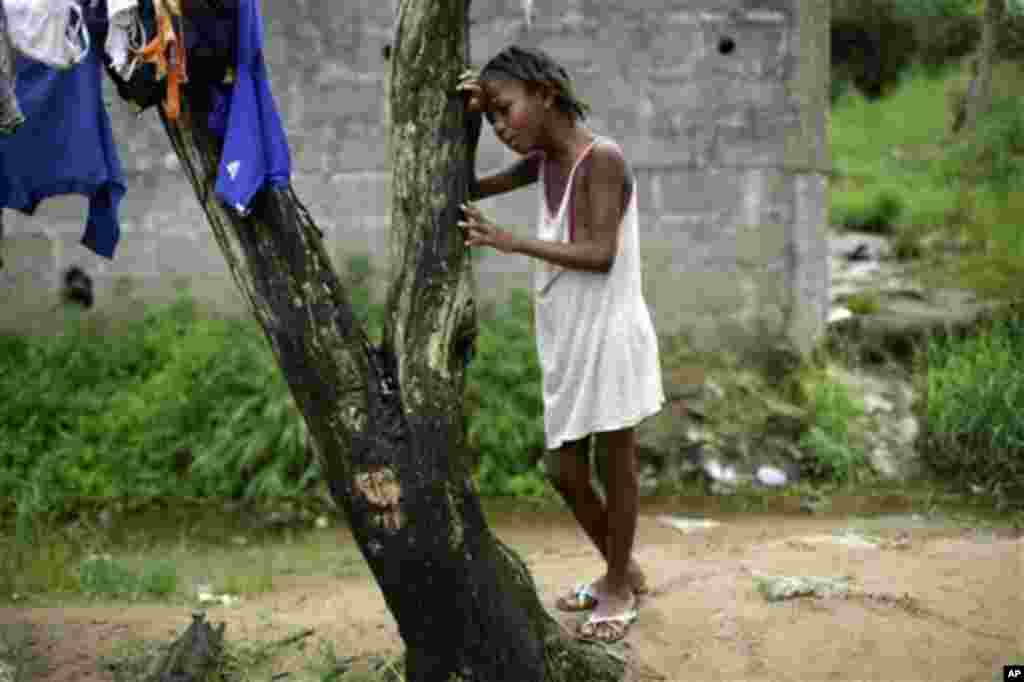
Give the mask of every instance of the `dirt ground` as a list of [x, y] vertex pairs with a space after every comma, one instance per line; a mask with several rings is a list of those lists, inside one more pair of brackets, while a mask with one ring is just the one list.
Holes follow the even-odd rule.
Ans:
[[[627, 645], [643, 663], [671, 681], [759, 680], [782, 681], [857, 680], [970, 682], [999, 679], [1002, 665], [1024, 662], [1024, 539], [1011, 531], [981, 531], [909, 520], [877, 524], [869, 533], [896, 542], [872, 548], [813, 543], [805, 539], [850, 529], [850, 519], [742, 514], [712, 514], [721, 526], [685, 533], [659, 523], [653, 514], [641, 514], [636, 553], [648, 573], [653, 592], [641, 602], [641, 616], [630, 632]], [[402, 640], [370, 575], [348, 577], [286, 576], [275, 580], [275, 591], [208, 611], [212, 622], [226, 621], [228, 640], [270, 641], [303, 628], [315, 628], [315, 638], [332, 642], [338, 655], [400, 652]], [[101, 682], [115, 679], [97, 662], [125, 639], [169, 641], [187, 625], [192, 607], [184, 604], [121, 604], [38, 608], [0, 608], [0, 624], [20, 624], [30, 636], [35, 672], [29, 679], [59, 682]], [[525, 556], [547, 604], [569, 584], [599, 575], [602, 564], [566, 511], [500, 515], [491, 519], [496, 533]], [[849, 597], [805, 597], [771, 603], [757, 590], [754, 574], [851, 577], [855, 593]], [[275, 672], [296, 671], [312, 650], [276, 659]], [[571, 628], [579, 618], [557, 614]], [[338, 530], [338, 542], [352, 542], [346, 531]]]

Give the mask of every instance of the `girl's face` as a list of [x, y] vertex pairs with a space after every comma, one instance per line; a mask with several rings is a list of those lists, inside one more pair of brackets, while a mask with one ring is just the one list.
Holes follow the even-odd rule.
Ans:
[[515, 79], [497, 78], [485, 80], [482, 84], [488, 95], [490, 106], [487, 116], [497, 137], [508, 147], [519, 154], [526, 154], [543, 143], [543, 133], [546, 114], [550, 113], [552, 96], [545, 97], [541, 89], [530, 91], [523, 82]]

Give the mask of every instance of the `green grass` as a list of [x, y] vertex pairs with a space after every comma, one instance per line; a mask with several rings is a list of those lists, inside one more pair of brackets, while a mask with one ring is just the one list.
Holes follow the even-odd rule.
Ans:
[[[913, 277], [927, 287], [968, 289], [987, 302], [1019, 302], [1024, 296], [1024, 188], [1024, 64], [1001, 63], [994, 73], [992, 110], [978, 122], [977, 128], [952, 135], [950, 103], [966, 88], [963, 73], [955, 67], [932, 77], [915, 71], [893, 95], [873, 105], [852, 93], [842, 96], [833, 109], [830, 128], [833, 152], [842, 177], [831, 189], [831, 222], [848, 228], [891, 233], [898, 258], [922, 257], [910, 267]], [[980, 328], [968, 339], [936, 338], [929, 342], [918, 370], [924, 396], [922, 451], [934, 471], [962, 486], [969, 483], [998, 488], [1002, 505], [1024, 494], [1024, 428], [1018, 409], [1024, 402], [1023, 321], [1012, 317]], [[925, 235], [958, 242], [966, 248], [952, 255], [922, 247]], [[812, 430], [810, 437], [827, 456], [841, 463], [846, 455]], [[842, 413], [841, 401], [819, 396]], [[840, 431], [840, 422], [830, 417], [827, 421]]]
[[831, 194], [830, 223], [853, 230], [892, 233], [909, 226], [941, 227], [955, 208], [955, 196], [950, 194], [947, 183], [936, 177], [933, 169], [934, 161], [943, 156], [949, 123], [945, 91], [959, 76], [955, 70], [932, 76], [916, 69], [902, 83], [899, 89], [881, 102], [871, 103], [853, 91], [845, 93], [832, 108], [829, 129], [831, 149], [839, 179], [834, 183]]
[[343, 578], [367, 575], [368, 568], [354, 543], [339, 540], [336, 528], [289, 531], [228, 531], [215, 538], [201, 531], [202, 521], [195, 520], [175, 526], [157, 525], [117, 534], [80, 523], [65, 527], [55, 522], [36, 524], [31, 542], [22, 542], [8, 533], [0, 534], [0, 601], [50, 595], [65, 600], [88, 598], [196, 603], [198, 587], [204, 586], [214, 595], [227, 594], [243, 598], [269, 592], [292, 576], [320, 575]]
[[926, 372], [922, 379], [924, 394], [924, 421], [927, 433], [923, 456], [936, 471], [963, 485], [976, 484], [991, 487], [998, 485], [1024, 503], [1024, 421], [1020, 417], [1020, 407], [1024, 402], [1024, 318], [1017, 316], [997, 317], [979, 334], [965, 338], [943, 337], [931, 339], [925, 352]]
[[1024, 203], [1024, 76], [1024, 65], [1003, 62], [996, 69], [993, 83], [994, 109], [980, 121], [976, 131], [952, 133], [952, 103], [967, 86], [963, 70], [954, 64], [931, 75], [920, 68], [912, 69], [895, 92], [880, 102], [869, 102], [851, 90], [838, 99], [832, 109], [829, 127], [831, 149], [838, 176], [830, 190], [830, 224], [844, 229], [893, 235], [897, 258], [931, 257], [921, 245], [925, 236], [960, 237], [975, 247], [975, 254], [941, 262], [928, 262], [920, 271], [925, 284], [947, 287], [952, 281], [987, 298], [1013, 298], [1024, 294], [1024, 238], [1019, 226]]
[[164, 598], [177, 593], [179, 580], [177, 564], [167, 559], [146, 559], [134, 567], [120, 558], [116, 558], [108, 554], [98, 555], [93, 554], [80, 561], [78, 568], [79, 589], [84, 594], [91, 597], [140, 599], [141, 598]]

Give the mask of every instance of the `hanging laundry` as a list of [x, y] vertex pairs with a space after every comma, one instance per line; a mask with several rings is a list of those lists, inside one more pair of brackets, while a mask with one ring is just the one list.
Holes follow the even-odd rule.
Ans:
[[170, 121], [176, 121], [180, 113], [180, 86], [187, 82], [186, 57], [183, 41], [179, 41], [178, 34], [184, 32], [180, 6], [176, 0], [152, 0], [156, 15], [156, 34], [152, 41], [145, 46], [140, 53], [142, 60], [156, 64], [157, 79], [166, 78], [166, 96], [164, 102], [164, 111]]
[[15, 51], [25, 56], [54, 68], [67, 69], [83, 61], [90, 48], [90, 36], [80, 5], [74, 0], [2, 0], [6, 10], [9, 34]]
[[225, 0], [211, 1], [203, 3], [190, 2], [183, 16], [186, 26], [185, 43], [188, 57], [189, 73], [190, 109], [200, 115], [205, 115], [208, 129], [222, 140], [226, 135], [229, 102], [234, 84], [234, 68], [236, 61], [236, 47], [238, 40], [238, 9], [225, 6]]
[[89, 197], [88, 214], [82, 244], [100, 256], [112, 258], [120, 235], [118, 208], [126, 189], [124, 175], [112, 134], [110, 119], [103, 103], [101, 58], [97, 50], [89, 51], [83, 62], [68, 70], [54, 70], [38, 62], [22, 58], [16, 59], [17, 95], [28, 121], [13, 135], [0, 138], [0, 208], [7, 207], [32, 215], [42, 200], [56, 195], [79, 194]]
[[6, 12], [2, 0], [0, 0], [0, 135], [8, 135], [13, 133], [25, 120], [19, 107], [15, 91], [15, 85], [16, 77], [13, 51], [7, 29]]
[[283, 188], [289, 186], [291, 165], [287, 138], [271, 92], [262, 49], [263, 25], [256, 0], [238, 0], [237, 41], [233, 83], [227, 96], [220, 92], [220, 106], [211, 112], [210, 129], [223, 131], [224, 140], [215, 191], [220, 199], [244, 216], [249, 214], [251, 201], [258, 191], [267, 185]]
[[[156, 77], [156, 63], [142, 61], [140, 54], [135, 56], [140, 56], [130, 77], [125, 78], [108, 63], [106, 67], [107, 74], [115, 86], [120, 98], [135, 104], [140, 112], [160, 104], [166, 97], [166, 83]], [[158, 32], [154, 5], [152, 0], [138, 0], [138, 11], [145, 36], [156, 36]], [[108, 14], [104, 9], [103, 16]]]
[[105, 45], [105, 51], [110, 60], [110, 66], [125, 80], [130, 79], [139, 60], [138, 52], [142, 50], [147, 41], [144, 27], [137, 0], [107, 0], [108, 27]]

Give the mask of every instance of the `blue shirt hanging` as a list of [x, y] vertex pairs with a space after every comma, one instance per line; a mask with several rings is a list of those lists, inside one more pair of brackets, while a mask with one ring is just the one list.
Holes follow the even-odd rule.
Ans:
[[56, 195], [79, 194], [89, 196], [89, 208], [82, 244], [102, 257], [112, 258], [120, 235], [118, 207], [126, 191], [124, 175], [112, 134], [110, 120], [102, 98], [100, 51], [90, 50], [82, 62], [65, 71], [59, 71], [23, 57], [16, 58], [16, 91], [20, 107], [28, 120], [12, 135], [0, 137], [0, 206], [15, 209], [32, 216], [42, 200]]
[[286, 135], [270, 89], [263, 53], [263, 27], [257, 0], [239, 0], [235, 79], [227, 100], [216, 106], [210, 121], [212, 130], [223, 132], [224, 142], [215, 190], [218, 197], [242, 215], [248, 215], [253, 197], [267, 184], [281, 188], [287, 187], [290, 181], [290, 155]]

